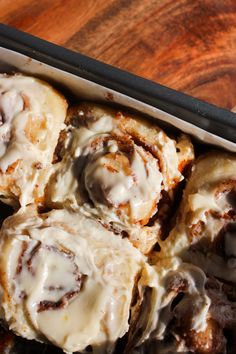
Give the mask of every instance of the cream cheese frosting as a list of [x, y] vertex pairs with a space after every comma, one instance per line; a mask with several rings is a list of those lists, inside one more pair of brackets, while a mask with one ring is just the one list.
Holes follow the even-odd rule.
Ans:
[[95, 353], [111, 353], [114, 348], [114, 343], [128, 331], [129, 325], [128, 320], [134, 285], [136, 277], [146, 263], [144, 256], [125, 239], [113, 234], [96, 221], [85, 217], [79, 213], [75, 214], [62, 210], [55, 210], [40, 216], [35, 215], [29, 210], [19, 212], [5, 221], [2, 231], [0, 246], [1, 280], [3, 317], [14, 332], [28, 339], [47, 340], [68, 352], [83, 351], [88, 345], [92, 346]]
[[235, 156], [224, 153], [212, 153], [201, 158], [194, 164], [192, 174], [187, 184], [175, 226], [166, 240], [161, 243], [161, 252], [156, 256], [163, 258], [173, 256], [180, 256], [187, 261], [189, 261], [201, 267], [206, 273], [235, 283], [236, 279], [235, 255], [236, 223], [236, 161]]
[[[199, 268], [189, 263], [184, 263], [179, 257], [173, 257], [161, 261], [153, 267], [153, 281], [149, 283], [152, 284], [152, 294], [148, 301], [151, 302], [151, 311], [147, 311], [145, 318], [140, 310], [140, 316], [134, 325], [133, 331], [130, 331], [129, 345], [139, 346], [146, 341], [153, 339], [160, 341], [164, 339], [169, 325], [174, 318], [178, 318], [182, 321], [186, 321], [188, 330], [198, 332], [206, 331], [208, 314], [211, 301], [207, 294], [205, 289], [206, 277], [203, 271]], [[179, 293], [184, 294], [183, 298], [174, 306], [174, 302]], [[188, 319], [185, 318], [188, 311]]]
[[145, 226], [158, 211], [158, 207], [164, 191], [169, 195], [171, 205], [172, 190], [183, 178], [181, 172], [180, 165], [187, 164], [193, 157], [193, 151], [191, 143], [186, 137], [182, 137], [179, 144], [180, 148], [175, 140], [171, 139], [159, 128], [138, 118], [121, 113], [109, 108], [93, 104], [85, 103], [71, 109], [67, 118], [68, 125], [64, 145], [62, 161], [55, 165], [55, 172], [51, 178], [47, 188], [47, 198], [49, 206], [60, 208], [65, 206], [101, 220], [109, 227], [118, 232], [126, 231], [132, 243], [147, 252], [155, 242], [161, 229], [159, 219], [153, 228], [153, 235], [151, 228]]
[[53, 158], [54, 150], [58, 140], [60, 130], [62, 129], [66, 114], [67, 104], [65, 99], [49, 85], [35, 78], [18, 74], [12, 75], [0, 74], [0, 179], [0, 191], [3, 200], [10, 199], [20, 199], [20, 204], [25, 205], [42, 196], [48, 173], [45, 171], [49, 168]]

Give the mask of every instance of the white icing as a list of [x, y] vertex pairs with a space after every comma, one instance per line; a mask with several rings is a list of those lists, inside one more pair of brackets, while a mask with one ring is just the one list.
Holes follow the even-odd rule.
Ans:
[[[38, 185], [42, 185], [43, 180], [38, 180], [40, 174], [34, 166], [36, 164], [40, 164], [41, 168], [46, 168], [50, 166], [60, 130], [62, 129], [67, 107], [65, 100], [55, 91], [48, 85], [34, 78], [21, 75], [8, 75], [0, 74], [0, 170], [2, 173], [0, 177], [0, 185], [3, 186], [3, 195], [8, 194], [19, 194], [15, 197], [20, 198], [20, 203], [24, 205], [32, 201], [34, 198], [32, 194], [37, 181]], [[8, 190], [8, 179], [5, 174], [9, 166], [14, 166], [13, 175], [9, 178], [14, 181], [14, 190]], [[46, 183], [46, 173], [44, 177]], [[21, 181], [26, 181], [23, 185]]]
[[[40, 112], [39, 105], [40, 100], [46, 100], [42, 96], [44, 93], [41, 87], [36, 83], [35, 79], [18, 76], [9, 77], [1, 76], [0, 79], [0, 88], [2, 92], [0, 100], [0, 108], [6, 118], [6, 126], [5, 122], [0, 128], [5, 132], [2, 134], [6, 134], [10, 136], [10, 144], [5, 142], [3, 137], [0, 142], [2, 152], [0, 162], [0, 169], [4, 172], [6, 171], [7, 167], [17, 160], [23, 158], [28, 159], [32, 159], [32, 157], [38, 156], [40, 162], [42, 159], [41, 153], [36, 145], [29, 140], [25, 133], [26, 126], [28, 123], [29, 118], [32, 114], [36, 115], [34, 119], [41, 119], [40, 114], [43, 116], [44, 112]], [[27, 96], [27, 100], [29, 101], [29, 106], [24, 108], [23, 99], [22, 95]], [[32, 98], [35, 94], [37, 96], [37, 100]]]
[[[236, 273], [235, 262], [231, 258], [236, 256], [236, 249], [235, 232], [229, 231], [226, 225], [229, 223], [233, 224], [231, 219], [224, 216], [230, 211], [234, 213], [234, 196], [233, 192], [235, 180], [236, 160], [233, 155], [222, 154], [218, 153], [217, 155], [209, 155], [199, 160], [196, 164], [186, 188], [175, 227], [165, 241], [161, 242], [162, 251], [159, 256], [163, 258], [174, 256], [180, 256], [186, 261], [191, 262], [200, 267], [208, 274], [236, 283]], [[201, 244], [210, 245], [220, 236], [225, 255], [221, 256], [215, 251], [209, 248], [208, 252], [201, 250]], [[196, 234], [192, 233], [194, 227], [196, 227]], [[190, 247], [196, 245], [195, 249]], [[229, 198], [230, 193], [233, 195]]]
[[[75, 125], [68, 126], [68, 134], [70, 141], [65, 152], [63, 159], [56, 167], [54, 176], [51, 180], [47, 192], [49, 205], [55, 204], [59, 207], [67, 206], [75, 210], [79, 210], [86, 215], [91, 215], [100, 219], [107, 223], [112, 222], [115, 228], [127, 230], [136, 240], [141, 226], [146, 225], [152, 216], [156, 213], [162, 190], [168, 191], [172, 188], [183, 178], [178, 168], [179, 159], [176, 149], [176, 142], [166, 136], [164, 132], [159, 129], [133, 118], [127, 118], [121, 114], [117, 116], [116, 111], [93, 104], [82, 104], [74, 114], [78, 120]], [[153, 154], [143, 147], [136, 144], [131, 132], [135, 132], [140, 138], [140, 143], [145, 144], [145, 138], [153, 150]], [[184, 142], [189, 145], [189, 140]]]
[[[162, 309], [171, 304], [172, 299], [166, 294], [165, 281], [168, 276], [169, 279], [180, 276], [183, 279], [187, 280], [187, 289], [183, 300], [179, 303], [175, 309], [175, 312], [180, 314], [181, 319], [181, 312], [187, 309], [191, 309], [190, 315], [193, 314], [191, 320], [192, 324], [190, 328], [198, 332], [204, 331], [206, 328], [207, 322], [206, 322], [210, 304], [211, 302], [209, 298], [206, 294], [204, 286], [205, 286], [206, 277], [202, 270], [190, 264], [183, 263], [179, 260], [171, 260], [172, 264], [174, 265], [173, 270], [168, 268], [164, 270], [165, 276], [160, 279], [161, 285], [164, 286], [163, 295], [161, 302], [163, 304], [159, 307]], [[165, 329], [169, 319], [168, 316], [168, 312], [166, 312], [166, 317], [162, 318], [162, 329], [159, 329], [160, 324], [157, 321], [157, 327], [155, 337], [161, 339], [163, 335], [163, 329]], [[193, 305], [192, 310], [191, 305]]]
[[[109, 210], [104, 203], [98, 203], [93, 194], [96, 187], [98, 184], [100, 186], [108, 202], [112, 204], [114, 207], [118, 207], [122, 204], [129, 203], [131, 216], [132, 220], [138, 221], [147, 215], [152, 207], [153, 203], [157, 204], [159, 200], [162, 186], [162, 177], [156, 160], [149, 155], [147, 155], [141, 147], [135, 147], [134, 152], [130, 166], [132, 173], [127, 175], [126, 171], [122, 170], [122, 165], [120, 170], [114, 172], [105, 166], [110, 165], [109, 157], [102, 156], [88, 164], [85, 169], [85, 184], [88, 192], [95, 205], [102, 214], [108, 214]], [[128, 165], [130, 163], [126, 157]], [[156, 211], [155, 207], [152, 214]]]
[[[42, 335], [65, 351], [82, 351], [89, 345], [105, 348], [103, 352], [110, 353], [116, 340], [127, 332], [128, 328], [129, 311], [135, 277], [145, 263], [145, 258], [128, 242], [108, 231], [96, 222], [78, 214], [74, 215], [63, 210], [50, 212], [45, 219], [20, 216], [20, 221], [14, 225], [14, 216], [3, 231], [3, 236], [0, 247], [1, 254], [0, 261], [2, 270], [6, 269], [7, 279], [3, 286], [5, 293], [10, 293], [10, 299], [5, 298], [3, 305], [5, 317], [14, 331], [27, 338], [40, 339]], [[65, 294], [74, 291], [78, 292], [67, 300], [62, 308], [39, 310], [39, 303], [45, 301], [59, 301]], [[81, 288], [78, 279], [78, 274], [85, 276]], [[21, 254], [25, 244], [28, 248]], [[18, 270], [21, 263], [22, 269]]]
[[[153, 281], [149, 281], [149, 286], [153, 287], [150, 301], [152, 306], [150, 311], [148, 312], [141, 328], [142, 329], [140, 337], [136, 339], [136, 346], [139, 346], [147, 340], [163, 340], [167, 332], [167, 328], [174, 316], [178, 318], [180, 325], [182, 321], [186, 321], [186, 312], [189, 316], [189, 330], [193, 330], [197, 332], [205, 331], [207, 327], [207, 322], [211, 301], [206, 293], [205, 288], [206, 277], [203, 271], [199, 268], [191, 264], [182, 262], [180, 258], [174, 257], [157, 263], [153, 268], [154, 272], [152, 276]], [[186, 283], [186, 289], [176, 290], [170, 290], [170, 284], [174, 283], [175, 279], [183, 279]], [[173, 301], [180, 291], [185, 294], [177, 305], [172, 310], [171, 306]]]
[[90, 122], [92, 121], [88, 121], [88, 125], [89, 129], [90, 130], [97, 133], [104, 133], [112, 131], [112, 130], [115, 126], [115, 122], [110, 118], [112, 117], [105, 115], [107, 114], [103, 114], [97, 120]]

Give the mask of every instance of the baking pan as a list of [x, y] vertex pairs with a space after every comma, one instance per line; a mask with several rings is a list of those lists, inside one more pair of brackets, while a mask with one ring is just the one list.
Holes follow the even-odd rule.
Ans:
[[[121, 93], [158, 109], [176, 117], [180, 120], [227, 140], [236, 143], [236, 118], [235, 114], [229, 111], [204, 102], [192, 97], [168, 88], [116, 68], [75, 52], [66, 49], [4, 25], [0, 23], [0, 46], [12, 50], [49, 65], [103, 86], [107, 88]], [[187, 133], [191, 133], [191, 129], [188, 129]]]

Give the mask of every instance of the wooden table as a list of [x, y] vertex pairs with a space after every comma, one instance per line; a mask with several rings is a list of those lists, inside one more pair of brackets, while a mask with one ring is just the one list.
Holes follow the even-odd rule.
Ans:
[[147, 78], [226, 108], [230, 108], [236, 104], [236, 0], [15, 0], [0, 0], [0, 18], [2, 22], [45, 39], [72, 49]]

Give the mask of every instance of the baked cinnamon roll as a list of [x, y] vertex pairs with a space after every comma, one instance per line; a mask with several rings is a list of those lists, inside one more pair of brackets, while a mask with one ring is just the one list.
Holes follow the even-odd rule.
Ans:
[[[131, 323], [131, 327], [129, 340], [126, 352], [149, 354], [169, 353], [184, 353], [182, 352], [202, 354], [213, 353], [218, 354], [227, 352], [235, 337], [236, 331], [236, 291], [233, 286], [227, 285], [227, 286], [214, 278], [207, 277], [201, 269], [189, 263], [184, 263], [179, 259], [174, 257], [160, 261], [156, 266], [157, 278], [157, 284], [156, 298], [152, 297], [152, 311], [145, 311], [145, 307], [139, 312], [139, 316], [134, 323]], [[132, 351], [131, 349], [136, 343], [136, 348]]]
[[163, 258], [174, 255], [181, 256], [185, 261], [189, 261], [203, 269], [209, 275], [215, 276], [222, 280], [236, 283], [236, 156], [225, 153], [212, 153], [200, 158], [193, 167], [192, 174], [187, 184], [179, 211], [175, 227], [171, 232], [166, 241], [162, 242], [161, 251], [157, 256]]
[[48, 170], [51, 164], [56, 144], [66, 116], [67, 104], [65, 98], [61, 95], [49, 85], [42, 81], [35, 78], [18, 74], [12, 75], [0, 74], [0, 194], [1, 200], [12, 205], [25, 205], [31, 202], [41, 203], [44, 193], [44, 188], [49, 174]]
[[0, 272], [2, 311], [1, 317], [15, 333], [25, 338], [49, 342], [68, 352], [83, 351], [89, 346], [89, 351], [105, 353], [109, 353], [113, 351], [116, 340], [124, 335], [129, 329], [129, 312], [137, 280], [142, 269], [147, 266], [145, 258], [127, 239], [123, 239], [104, 228], [101, 224], [78, 213], [74, 214], [64, 210], [55, 210], [46, 214], [36, 215], [32, 209], [28, 208], [6, 219], [2, 227], [0, 243]]
[[152, 124], [137, 117], [132, 116], [110, 108], [88, 103], [83, 103], [70, 109], [67, 118], [68, 129], [63, 132], [57, 151], [58, 159], [62, 159], [55, 167], [55, 171], [47, 188], [47, 198], [49, 206], [59, 208], [68, 207], [101, 220], [107, 228], [129, 237], [133, 244], [138, 247], [145, 253], [149, 251], [163, 233], [164, 223], [172, 205], [174, 189], [183, 178], [182, 171], [193, 160], [193, 148], [189, 139], [184, 135], [177, 141], [168, 137], [163, 131]]

